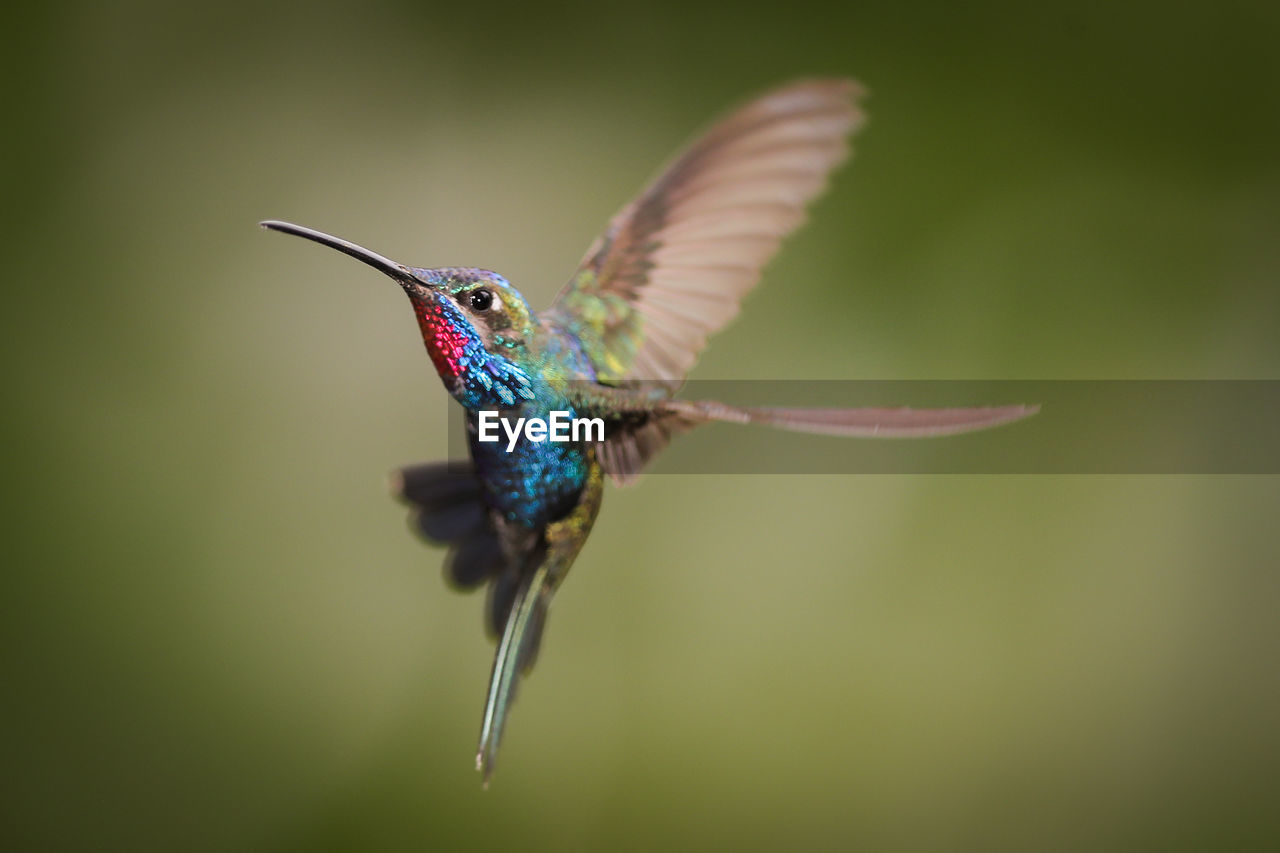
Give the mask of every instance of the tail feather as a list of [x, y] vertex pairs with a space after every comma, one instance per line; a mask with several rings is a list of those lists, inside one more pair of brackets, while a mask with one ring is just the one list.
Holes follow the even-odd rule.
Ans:
[[408, 466], [392, 473], [392, 492], [412, 507], [410, 522], [415, 530], [434, 544], [447, 544], [464, 541], [480, 533], [487, 524], [486, 513], [482, 502], [479, 482], [470, 466], [452, 462], [437, 462]]
[[412, 528], [430, 543], [450, 547], [444, 566], [446, 582], [459, 589], [468, 590], [480, 586], [487, 580], [499, 577], [507, 566], [507, 561], [481, 495], [480, 485], [470, 465], [454, 461], [418, 464], [405, 467], [392, 474], [392, 492], [411, 506], [410, 521]]
[[419, 533], [432, 542], [444, 544], [468, 540], [488, 526], [485, 509], [479, 500], [470, 500], [436, 508], [419, 507], [411, 516], [413, 525]]
[[428, 508], [436, 508], [479, 498], [480, 486], [471, 464], [454, 461], [442, 461], [410, 465], [396, 471], [391, 476], [391, 488], [394, 494], [412, 504]]
[[484, 532], [466, 539], [451, 548], [446, 558], [444, 567], [447, 580], [454, 586], [465, 591], [479, 586], [491, 577], [497, 577], [506, 565], [506, 559], [496, 535], [486, 526]]
[[485, 610], [487, 631], [491, 637], [497, 639], [501, 637], [514, 606], [521, 584], [521, 578], [518, 570], [507, 570], [494, 577], [488, 589]]
[[[507, 716], [516, 695], [519, 677], [530, 669], [537, 652], [551, 592], [549, 566], [544, 562], [533, 572], [522, 575], [514, 588], [492, 667], [476, 761], [486, 787], [493, 771]], [[505, 577], [494, 584], [493, 602], [498, 602], [498, 593]], [[493, 612], [498, 611], [495, 603]]]
[[593, 464], [577, 505], [566, 517], [550, 524], [543, 532], [543, 540], [527, 553], [526, 561], [519, 570], [509, 570], [496, 579], [491, 591], [490, 618], [502, 629], [492, 668], [477, 755], [477, 768], [482, 772], [486, 786], [493, 770], [507, 715], [515, 697], [519, 677], [530, 672], [536, 659], [552, 596], [576, 558], [596, 517], [603, 489], [603, 470]]
[[484, 505], [480, 486], [472, 467], [454, 461], [408, 466], [392, 474], [392, 491], [411, 507], [410, 522], [428, 541], [450, 547], [444, 565], [445, 577], [455, 588], [470, 589], [489, 583], [485, 614], [486, 628], [499, 640], [491, 673], [476, 763], [488, 784], [510, 707], [514, 701], [520, 677], [531, 669], [537, 657], [551, 595], [581, 547], [583, 536], [566, 535], [566, 531], [589, 527], [599, 503], [601, 485], [599, 471], [595, 471], [578, 505], [566, 519], [552, 524], [543, 534], [546, 540], [515, 556], [508, 554]]

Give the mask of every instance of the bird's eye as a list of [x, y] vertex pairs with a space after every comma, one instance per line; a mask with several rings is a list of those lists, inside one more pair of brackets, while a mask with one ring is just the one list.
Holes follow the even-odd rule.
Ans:
[[470, 293], [468, 297], [468, 301], [471, 308], [479, 312], [487, 311], [492, 306], [494, 299], [492, 292], [486, 289], [478, 289]]

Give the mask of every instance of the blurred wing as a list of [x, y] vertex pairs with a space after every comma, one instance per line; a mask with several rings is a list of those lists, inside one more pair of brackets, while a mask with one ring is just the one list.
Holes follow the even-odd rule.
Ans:
[[894, 408], [829, 408], [733, 407], [709, 401], [672, 401], [666, 404], [667, 410], [688, 420], [698, 419], [758, 424], [790, 431], [848, 437], [875, 438], [920, 438], [945, 436], [985, 429], [1013, 422], [1037, 414], [1040, 406], [1023, 404], [989, 407], [928, 409]]
[[890, 408], [819, 408], [735, 407], [712, 401], [669, 400], [662, 403], [659, 411], [643, 413], [630, 422], [605, 431], [611, 437], [598, 448], [598, 460], [618, 485], [628, 485], [637, 479], [649, 460], [676, 436], [698, 425], [713, 421], [762, 425], [795, 432], [862, 438], [921, 438], [947, 436], [995, 427], [1035, 415], [1040, 409], [1035, 405], [1014, 405], [987, 407], [931, 409]]
[[550, 320], [578, 336], [601, 381], [660, 380], [678, 384], [695, 362], [708, 337], [731, 320], [783, 238], [803, 221], [805, 206], [824, 188], [830, 171], [848, 155], [847, 137], [862, 120], [855, 102], [862, 90], [851, 80], [816, 80], [793, 83], [754, 100], [719, 122], [683, 152], [636, 200], [619, 212], [585, 255], [581, 266], [548, 312]]

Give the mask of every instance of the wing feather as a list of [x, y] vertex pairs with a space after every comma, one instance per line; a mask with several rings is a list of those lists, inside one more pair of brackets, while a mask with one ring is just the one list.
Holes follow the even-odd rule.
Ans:
[[856, 104], [861, 88], [850, 80], [812, 80], [790, 84], [748, 103], [716, 124], [678, 156], [638, 198], [618, 213], [586, 254], [579, 269], [548, 312], [548, 319], [577, 335], [602, 381], [656, 380], [675, 385], [682, 381], [711, 335], [733, 319], [743, 296], [753, 287], [783, 238], [804, 221], [806, 205], [822, 190], [832, 169], [848, 155], [847, 138], [863, 118]]

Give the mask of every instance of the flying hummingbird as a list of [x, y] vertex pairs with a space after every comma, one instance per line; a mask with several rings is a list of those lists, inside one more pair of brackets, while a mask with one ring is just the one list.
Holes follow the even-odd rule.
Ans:
[[[801, 81], [773, 90], [731, 112], [691, 144], [609, 223], [550, 307], [538, 313], [500, 274], [480, 268], [410, 268], [340, 238], [286, 222], [265, 220], [263, 227], [313, 240], [356, 258], [395, 280], [409, 297], [426, 349], [446, 389], [466, 409], [470, 464], [442, 462], [407, 466], [395, 476], [397, 494], [412, 507], [412, 519], [428, 540], [447, 546], [446, 577], [462, 589], [488, 584], [487, 626], [498, 641], [485, 704], [476, 761], [487, 785], [519, 679], [535, 662], [551, 598], [581, 550], [599, 510], [606, 475], [621, 485], [632, 481], [673, 436], [706, 422], [758, 423], [789, 430], [847, 436], [939, 436], [995, 426], [1035, 413], [1027, 406], [931, 410], [746, 408], [674, 396], [711, 334], [730, 322], [783, 237], [802, 223], [806, 205], [824, 188], [829, 174], [848, 154], [847, 138], [862, 123], [857, 83], [840, 79]], [[479, 441], [480, 412], [546, 420], [555, 411], [605, 422], [603, 441]]]

